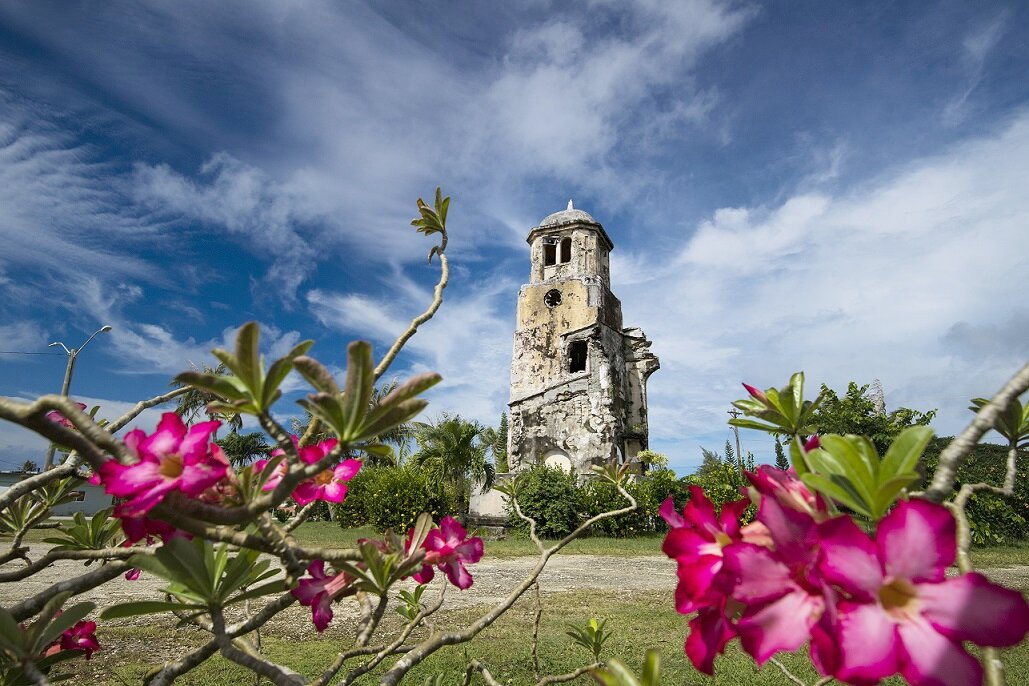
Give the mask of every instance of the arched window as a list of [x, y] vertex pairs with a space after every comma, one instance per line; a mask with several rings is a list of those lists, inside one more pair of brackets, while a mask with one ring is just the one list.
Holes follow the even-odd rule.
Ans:
[[571, 257], [571, 246], [572, 242], [571, 238], [567, 237], [560, 242], [560, 263], [566, 263], [570, 261]]
[[543, 248], [544, 254], [544, 266], [551, 266], [556, 264], [557, 250], [557, 244], [544, 242]]

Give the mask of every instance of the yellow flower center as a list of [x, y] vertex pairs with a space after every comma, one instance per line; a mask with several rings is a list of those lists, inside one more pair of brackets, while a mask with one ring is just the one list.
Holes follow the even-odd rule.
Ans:
[[719, 546], [719, 548], [723, 548], [727, 546], [732, 543], [732, 539], [724, 532], [717, 532], [714, 537], [716, 542]]
[[163, 456], [160, 461], [159, 473], [166, 478], [177, 478], [183, 473], [183, 460], [181, 456], [173, 453]]
[[332, 470], [324, 470], [318, 474], [314, 477], [314, 481], [318, 484], [323, 486], [329, 484], [332, 480], [334, 474]]
[[879, 591], [879, 599], [884, 611], [898, 618], [914, 613], [917, 608], [917, 590], [908, 580], [897, 578], [882, 586]]

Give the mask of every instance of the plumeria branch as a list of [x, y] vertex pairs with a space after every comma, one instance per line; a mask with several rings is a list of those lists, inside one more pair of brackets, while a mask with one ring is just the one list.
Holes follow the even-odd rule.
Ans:
[[[526, 578], [511, 591], [507, 598], [462, 630], [443, 633], [435, 632], [395, 663], [381, 678], [380, 683], [384, 686], [395, 686], [408, 671], [427, 657], [444, 646], [467, 642], [493, 623], [517, 601], [536, 581], [551, 557], [599, 521], [631, 512], [637, 508], [636, 500], [624, 488], [620, 483], [616, 483], [617, 491], [631, 504], [623, 508], [602, 513], [588, 519], [573, 531], [550, 547], [543, 550], [537, 563]], [[516, 503], [517, 499], [512, 496], [511, 501]]]
[[[805, 682], [791, 672], [781, 661], [774, 657], [769, 658], [769, 662], [775, 665], [782, 672], [785, 677], [798, 686], [807, 686], [806, 682]], [[813, 686], [823, 686], [832, 682], [834, 678], [830, 677], [823, 677], [815, 682]]]
[[124, 427], [146, 409], [152, 408], [165, 403], [189, 391], [191, 387], [183, 386], [167, 393], [145, 400], [137, 402], [132, 408], [120, 417], [106, 425], [105, 428], [111, 433], [115, 433]]
[[71, 579], [64, 580], [52, 585], [33, 596], [20, 602], [7, 610], [17, 622], [25, 621], [40, 612], [48, 601], [60, 593], [70, 593], [74, 596], [96, 587], [119, 576], [130, 569], [131, 565], [121, 562], [111, 562], [87, 573]]
[[40, 558], [24, 567], [4, 573], [0, 573], [0, 583], [20, 580], [32, 575], [60, 560], [122, 560], [138, 554], [152, 554], [155, 548], [132, 547], [134, 548], [108, 548], [96, 550], [52, 550]]
[[1011, 402], [1029, 389], [1029, 362], [1004, 385], [990, 401], [981, 408], [966, 429], [949, 444], [940, 454], [939, 463], [930, 486], [921, 496], [936, 503], [941, 503], [951, 494], [958, 469], [984, 434], [993, 429], [998, 416], [1006, 409]]

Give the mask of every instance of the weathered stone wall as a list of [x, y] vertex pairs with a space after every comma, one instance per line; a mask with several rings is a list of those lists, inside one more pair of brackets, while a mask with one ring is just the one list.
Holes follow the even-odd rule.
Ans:
[[[529, 236], [532, 257], [531, 282], [520, 289], [512, 358], [509, 439], [508, 454], [513, 469], [523, 468], [539, 461], [569, 462], [576, 473], [589, 473], [591, 466], [613, 459], [633, 460], [640, 449], [647, 447], [646, 379], [657, 367], [657, 359], [649, 351], [649, 343], [638, 328], [623, 330], [621, 304], [609, 289], [609, 252], [612, 246], [603, 228], [584, 212], [570, 208], [545, 219]], [[573, 350], [585, 344], [585, 369], [572, 371]], [[545, 264], [549, 242], [556, 256], [554, 264]], [[571, 239], [570, 254], [561, 254], [561, 240]]]

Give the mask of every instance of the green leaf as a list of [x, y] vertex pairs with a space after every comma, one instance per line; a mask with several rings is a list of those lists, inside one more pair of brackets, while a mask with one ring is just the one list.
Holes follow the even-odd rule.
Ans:
[[0, 607], [0, 647], [10, 650], [15, 651], [19, 649], [23, 646], [25, 637], [24, 632], [13, 618], [11, 614], [4, 609]]
[[915, 482], [919, 479], [919, 475], [914, 472], [909, 472], [896, 475], [881, 483], [876, 494], [874, 519], [878, 519], [885, 515], [897, 498], [903, 489]]
[[176, 611], [205, 609], [204, 605], [162, 601], [133, 601], [108, 607], [100, 613], [100, 617], [105, 620], [118, 619], [142, 615]]
[[770, 433], [783, 433], [783, 427], [775, 424], [761, 422], [748, 419], [738, 418], [729, 420], [728, 424], [741, 428], [746, 428], [753, 429]]
[[650, 648], [646, 653], [642, 677], [642, 686], [658, 686], [660, 682], [661, 659], [660, 652]]
[[340, 390], [334, 378], [327, 368], [316, 360], [305, 355], [297, 356], [292, 362], [297, 371], [316, 389], [322, 393], [331, 394], [339, 394]]
[[[831, 434], [820, 437], [820, 448], [812, 451], [808, 454], [808, 462], [815, 471], [845, 475], [856, 486], [866, 502], [871, 503], [877, 485], [878, 457], [873, 446], [864, 437], [854, 436], [840, 436]], [[832, 456], [833, 460], [828, 460], [826, 456]], [[823, 462], [827, 467], [818, 465]]]
[[231, 598], [225, 605], [230, 605], [273, 593], [280, 593], [289, 589], [284, 580], [277, 580], [253, 588]]
[[263, 371], [259, 354], [259, 328], [257, 322], [252, 321], [242, 325], [237, 333], [235, 355], [237, 366], [236, 373], [244, 382], [254, 396], [259, 395], [261, 388]]
[[368, 409], [370, 400], [374, 391], [374, 368], [371, 345], [365, 341], [355, 341], [350, 344], [347, 351], [348, 361], [341, 406], [346, 436], [339, 439], [348, 442], [357, 435]]
[[50, 623], [42, 633], [39, 642], [44, 647], [54, 641], [65, 631], [81, 620], [92, 611], [96, 607], [95, 603], [89, 602], [80, 602], [66, 609]]
[[810, 472], [801, 476], [801, 480], [811, 488], [818, 491], [855, 511], [868, 516], [872, 516], [869, 507], [861, 501], [860, 496], [851, 484], [847, 483], [845, 477], [837, 475], [830, 477]]
[[879, 477], [880, 481], [887, 481], [900, 474], [914, 471], [919, 459], [932, 437], [934, 432], [931, 428], [924, 426], [913, 426], [905, 429], [894, 439], [887, 451], [881, 463]]
[[273, 362], [269, 369], [265, 381], [261, 401], [264, 409], [270, 408], [280, 394], [278, 388], [292, 369], [294, 358], [305, 354], [313, 344], [313, 340], [306, 340], [297, 345], [285, 356]]

